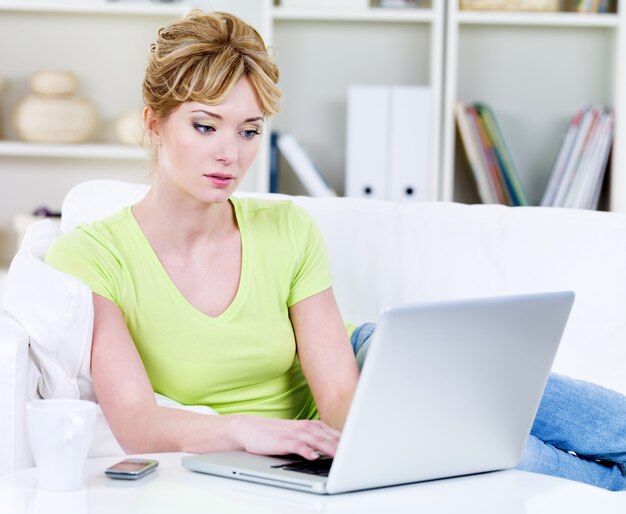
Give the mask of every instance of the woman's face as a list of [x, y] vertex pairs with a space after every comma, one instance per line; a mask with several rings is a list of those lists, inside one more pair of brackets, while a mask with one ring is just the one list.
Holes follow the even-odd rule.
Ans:
[[264, 120], [263, 112], [249, 80], [244, 76], [234, 87], [224, 102], [216, 105], [208, 105], [194, 101], [183, 103], [163, 121], [147, 122], [153, 141], [157, 146], [157, 163], [156, 170], [159, 180], [163, 179], [204, 203], [223, 202], [228, 199], [243, 178], [258, 152]]

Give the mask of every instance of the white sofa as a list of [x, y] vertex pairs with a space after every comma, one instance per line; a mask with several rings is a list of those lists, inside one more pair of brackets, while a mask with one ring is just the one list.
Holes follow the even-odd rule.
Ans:
[[[293, 197], [294, 201], [308, 209], [317, 221], [326, 239], [335, 280], [334, 287], [344, 318], [355, 323], [376, 320], [380, 310], [389, 304], [570, 289], [576, 292], [577, 297], [554, 367], [555, 371], [596, 382], [626, 393], [626, 216], [608, 213], [550, 208], [513, 208], [491, 205], [465, 205], [449, 203], [398, 204], [380, 201], [333, 198]], [[24, 431], [24, 403], [42, 390], [36, 381], [39, 370], [29, 346], [35, 337], [9, 314], [0, 312], [0, 473], [23, 467], [31, 463]], [[147, 186], [113, 181], [90, 181], [75, 187], [68, 195], [63, 206], [62, 231], [70, 230], [78, 223], [91, 221], [137, 201], [147, 191]], [[31, 281], [27, 286], [33, 296], [42, 293], [40, 285]], [[104, 444], [95, 453], [121, 451], [114, 445]], [[7, 276], [0, 283], [0, 299], [6, 300]], [[108, 429], [102, 418], [102, 433]], [[76, 341], [66, 342], [73, 349]]]

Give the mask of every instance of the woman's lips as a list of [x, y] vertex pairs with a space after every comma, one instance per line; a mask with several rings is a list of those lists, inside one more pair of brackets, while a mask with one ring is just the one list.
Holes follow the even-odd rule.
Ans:
[[210, 180], [212, 184], [219, 188], [226, 188], [230, 186], [233, 182], [235, 180], [234, 176], [230, 175], [216, 173], [214, 174], [208, 174], [203, 176]]

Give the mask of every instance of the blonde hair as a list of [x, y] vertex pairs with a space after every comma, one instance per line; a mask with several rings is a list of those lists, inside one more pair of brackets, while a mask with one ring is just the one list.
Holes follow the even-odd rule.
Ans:
[[243, 75], [250, 80], [265, 116], [278, 113], [281, 93], [278, 87], [279, 71], [261, 37], [255, 29], [235, 16], [224, 12], [204, 13], [199, 10], [193, 10], [186, 17], [159, 30], [157, 41], [152, 45], [143, 83], [144, 104], [150, 108], [158, 119], [164, 119], [181, 104], [188, 101], [198, 101], [210, 105], [220, 104]]

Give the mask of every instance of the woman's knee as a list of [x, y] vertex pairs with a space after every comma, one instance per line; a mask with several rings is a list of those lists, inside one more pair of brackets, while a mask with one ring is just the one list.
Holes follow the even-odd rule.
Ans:
[[351, 337], [351, 344], [360, 370], [366, 358], [372, 336], [375, 330], [376, 326], [374, 323], [366, 323], [357, 327], [354, 331]]

